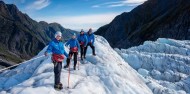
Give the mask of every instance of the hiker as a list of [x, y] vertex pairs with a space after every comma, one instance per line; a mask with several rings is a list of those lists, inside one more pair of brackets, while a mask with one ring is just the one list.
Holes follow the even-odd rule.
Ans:
[[93, 32], [92, 34], [92, 29], [90, 28], [86, 35], [88, 40], [87, 46], [85, 47], [84, 52], [84, 58], [85, 58], [88, 46], [90, 46], [92, 49], [92, 53], [95, 57], [96, 56], [95, 52], [94, 41], [95, 43], [95, 38]]
[[55, 39], [54, 39], [50, 42], [48, 47], [45, 53], [45, 57], [46, 55], [47, 57], [48, 53], [52, 53], [52, 59], [54, 66], [54, 71], [55, 81], [54, 88], [57, 89], [63, 89], [62, 83], [60, 81], [61, 72], [62, 66], [62, 62], [64, 59], [64, 55], [68, 58], [69, 58], [67, 53], [66, 52], [64, 48], [64, 45], [62, 41], [61, 42], [62, 34], [62, 33], [58, 31], [58, 32], [55, 33]]
[[83, 29], [82, 29], [78, 37], [77, 38], [79, 42], [80, 46], [81, 60], [83, 60], [84, 54], [84, 49], [87, 45], [88, 41], [87, 37], [84, 33]]
[[64, 67], [64, 68], [68, 68], [72, 57], [74, 54], [74, 70], [76, 70], [77, 59], [78, 51], [80, 47], [78, 40], [76, 39], [76, 35], [77, 34], [73, 33], [72, 37], [65, 45], [70, 47], [69, 57], [71, 58], [67, 58], [67, 63]]

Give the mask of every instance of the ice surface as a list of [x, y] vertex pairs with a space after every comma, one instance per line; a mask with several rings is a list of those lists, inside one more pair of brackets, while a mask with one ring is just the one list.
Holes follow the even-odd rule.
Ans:
[[142, 75], [147, 84], [154, 94], [189, 94], [190, 92], [190, 75], [189, 77], [190, 71], [190, 41], [186, 40], [182, 41], [170, 39], [160, 38], [155, 42], [151, 41], [146, 41], [143, 45], [127, 49], [123, 49], [119, 50], [120, 49], [115, 49], [122, 57], [126, 62]]
[[[59, 91], [54, 90], [53, 86], [54, 84], [54, 80], [53, 65], [51, 61], [51, 56], [41, 58], [36, 60], [25, 63], [12, 70], [6, 71], [0, 75], [0, 94], [152, 94], [152, 92], [147, 86], [144, 79], [132, 68], [128, 64], [128, 63], [124, 61], [118, 53], [113, 50], [105, 39], [99, 36], [96, 36], [96, 41], [95, 43], [97, 56], [92, 56], [90, 48], [88, 52], [86, 59], [87, 64], [80, 64], [80, 70], [71, 71], [70, 82], [70, 87], [71, 88], [67, 89], [68, 74], [68, 69], [62, 69], [61, 80], [63, 84], [63, 90]], [[36, 57], [43, 55], [43, 54], [46, 49], [45, 47]], [[143, 70], [141, 70], [142, 74], [147, 73]]]

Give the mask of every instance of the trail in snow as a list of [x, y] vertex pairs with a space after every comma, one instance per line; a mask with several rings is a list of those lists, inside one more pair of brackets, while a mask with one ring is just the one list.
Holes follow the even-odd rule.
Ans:
[[[35, 93], [44, 94], [79, 94], [77, 93], [84, 94], [152, 94], [151, 90], [147, 87], [145, 83], [140, 77], [137, 72], [133, 69], [113, 50], [105, 39], [99, 36], [96, 36], [96, 41], [95, 43], [97, 56], [91, 56], [91, 50], [88, 50], [86, 59], [87, 63], [85, 64], [80, 64], [80, 70], [71, 71], [70, 82], [70, 89], [67, 89], [67, 81], [68, 73], [67, 69], [62, 69], [61, 80], [63, 84], [64, 89], [60, 91], [56, 91], [53, 87], [54, 83], [53, 64], [51, 62], [51, 56], [41, 58], [21, 65], [14, 69], [0, 74], [0, 94], [37, 94]], [[46, 49], [45, 47], [37, 56], [37, 57], [42, 55]], [[71, 64], [71, 69], [73, 66]]]
[[155, 94], [189, 94], [190, 92], [190, 45], [190, 41], [179, 41], [177, 40], [161, 38], [154, 42], [150, 41], [146, 41], [143, 45], [137, 47], [133, 47], [129, 49], [125, 49], [119, 50], [120, 49], [115, 49], [124, 59], [131, 66], [141, 74], [149, 87], [153, 92]]

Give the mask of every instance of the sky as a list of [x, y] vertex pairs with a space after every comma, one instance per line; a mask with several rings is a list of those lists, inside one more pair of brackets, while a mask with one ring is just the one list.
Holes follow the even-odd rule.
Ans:
[[75, 30], [80, 30], [82, 29], [87, 30], [90, 28], [94, 29], [92, 30], [96, 30], [100, 27], [104, 25], [108, 24], [118, 15], [119, 15], [124, 12], [128, 12], [140, 4], [141, 4], [147, 0], [2, 0], [9, 4], [16, 4], [19, 9], [20, 10], [24, 13], [28, 14], [31, 18], [39, 22], [40, 21], [45, 21], [49, 23], [56, 22], [60, 24], [65, 28], [67, 28]]

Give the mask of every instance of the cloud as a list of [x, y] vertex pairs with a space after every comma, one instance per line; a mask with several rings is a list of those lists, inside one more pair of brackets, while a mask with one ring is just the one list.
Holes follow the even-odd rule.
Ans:
[[100, 5], [94, 5], [91, 7], [96, 8], [100, 7]]
[[105, 6], [111, 8], [112, 7], [116, 7], [129, 6], [136, 6], [145, 2], [146, 1], [148, 0], [122, 0], [120, 1], [112, 2], [108, 2], [101, 4], [94, 5], [91, 7], [96, 8], [97, 8]]
[[33, 9], [38, 10], [42, 9], [48, 6], [49, 4], [50, 6], [50, 0], [36, 0], [36, 1], [29, 5], [28, 5], [26, 9], [33, 10]]
[[109, 23], [119, 14], [121, 13], [106, 13], [104, 14], [93, 14], [89, 15], [73, 16], [58, 16], [50, 17], [36, 18], [37, 21], [47, 21], [49, 23], [56, 22], [60, 24], [66, 28], [69, 28], [75, 30], [79, 30], [83, 28], [85, 30], [89, 29], [90, 28], [96, 29], [95, 30], [104, 25]]

